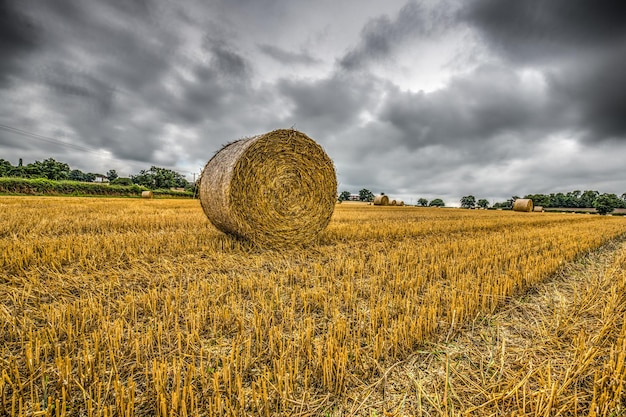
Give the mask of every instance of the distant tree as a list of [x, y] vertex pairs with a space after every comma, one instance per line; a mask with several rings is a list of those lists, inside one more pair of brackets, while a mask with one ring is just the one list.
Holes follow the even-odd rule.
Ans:
[[594, 207], [594, 202], [596, 199], [600, 194], [598, 191], [588, 190], [586, 190], [581, 194], [579, 207], [590, 208]]
[[439, 198], [437, 198], [430, 201], [429, 206], [444, 207], [445, 207], [445, 204], [443, 200]]
[[513, 205], [513, 200], [510, 199], [503, 202], [496, 202], [493, 206], [493, 208], [498, 209], [511, 209]]
[[565, 207], [567, 206], [566, 195], [560, 192], [558, 193], [551, 193], [550, 195], [551, 207]]
[[84, 182], [94, 182], [97, 176], [97, 174], [91, 173], [85, 173], [81, 171], [76, 169], [71, 171], [70, 172], [68, 176], [69, 181], [70, 180]]
[[131, 175], [131, 180], [136, 184], [152, 189], [182, 188], [187, 186], [188, 182], [181, 174], [169, 169], [153, 166], [148, 170], [141, 170], [138, 175]]
[[428, 206], [428, 200], [424, 198], [419, 198], [417, 201], [418, 205], [424, 207]]
[[472, 195], [468, 195], [470, 196], [465, 196], [461, 198], [461, 207], [463, 208], [470, 209], [475, 207], [476, 205], [476, 198]]
[[9, 171], [7, 176], [12, 177], [28, 177], [28, 175], [26, 171], [26, 167], [22, 165], [17, 165], [19, 166], [13, 166]]
[[0, 177], [4, 177], [9, 176], [11, 172], [13, 167], [10, 162], [3, 159], [0, 159]]
[[593, 204], [599, 214], [604, 215], [613, 212], [615, 208], [620, 207], [621, 203], [618, 197], [614, 194], [609, 194], [605, 193], [600, 195], [595, 199]]
[[486, 209], [489, 207], [489, 203], [488, 200], [484, 199], [479, 199], [477, 203], [478, 207], [483, 208], [481, 209]]
[[533, 200], [533, 204], [536, 206], [551, 207], [551, 201], [549, 196], [544, 194], [529, 194], [523, 197], [524, 198]]
[[112, 169], [107, 172], [106, 176], [109, 181], [112, 181], [119, 177], [117, 173], [116, 170]]
[[338, 199], [340, 201], [345, 201], [349, 200], [351, 193], [348, 191], [342, 191]]
[[512, 209], [514, 201], [520, 198], [519, 196], [512, 196], [511, 198], [503, 202], [496, 202], [493, 206], [493, 208], [500, 209]]
[[70, 171], [69, 176], [68, 174], [68, 179], [74, 181], [84, 181], [84, 173], [81, 171], [77, 169]]
[[112, 185], [116, 185], [129, 186], [133, 185], [133, 180], [132, 182], [131, 178], [121, 177], [119, 177], [109, 182]]
[[575, 208], [580, 207], [580, 198], [582, 194], [580, 190], [575, 190], [570, 192], [566, 193], [566, 201], [567, 207]]
[[363, 201], [370, 202], [374, 200], [374, 196], [373, 194], [370, 190], [366, 189], [361, 189], [359, 192], [359, 197], [361, 201]]
[[52, 158], [49, 158], [43, 161], [36, 161], [26, 166], [25, 169], [26, 176], [33, 178], [44, 178], [52, 180], [61, 180], [68, 179], [70, 171], [69, 164], [58, 162]]

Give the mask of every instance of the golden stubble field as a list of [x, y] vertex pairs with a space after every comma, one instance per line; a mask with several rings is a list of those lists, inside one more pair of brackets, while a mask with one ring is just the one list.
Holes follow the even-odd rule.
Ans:
[[[599, 362], [600, 375], [582, 374], [565, 390], [546, 395], [541, 385], [505, 384], [506, 392], [463, 397], [446, 381], [440, 391], [428, 392], [421, 383], [385, 399], [387, 379], [418, 352], [424, 352], [519, 299], [581, 256], [626, 234], [625, 218], [587, 215], [372, 206], [355, 204], [338, 205], [330, 225], [311, 246], [277, 251], [259, 249], [218, 232], [205, 217], [197, 200], [159, 200], [33, 197], [0, 197], [0, 416], [114, 416], [329, 415], [462, 415], [466, 411], [527, 415], [552, 415], [562, 397], [573, 398], [577, 408], [571, 415], [584, 415], [624, 405], [624, 358], [617, 353], [626, 333], [622, 327], [625, 306], [623, 256], [609, 266], [617, 278], [607, 281], [607, 290], [613, 326], [605, 330], [606, 340], [590, 357], [583, 343], [572, 354], [572, 362], [586, 368]], [[468, 386], [485, 384], [484, 377], [498, 367], [477, 360], [484, 368], [462, 371]], [[442, 372], [448, 375], [456, 368], [448, 363]], [[396, 386], [402, 386], [402, 376], [394, 375]], [[498, 378], [506, 377], [504, 362]], [[525, 374], [509, 372], [510, 379]]]

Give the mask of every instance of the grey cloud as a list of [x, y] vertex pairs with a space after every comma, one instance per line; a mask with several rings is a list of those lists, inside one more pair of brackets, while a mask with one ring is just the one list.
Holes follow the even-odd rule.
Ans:
[[586, 140], [592, 142], [607, 140], [626, 140], [626, 119], [623, 114], [626, 107], [626, 91], [623, 87], [623, 70], [626, 66], [626, 3], [615, 0], [592, 2], [584, 0], [572, 0], [504, 2], [493, 0], [482, 0], [468, 3], [459, 16], [474, 25], [492, 50], [513, 64], [536, 68], [545, 73], [549, 82], [549, 94], [566, 107], [573, 124], [570, 128], [586, 132]]
[[81, 101], [87, 106], [93, 106], [93, 108], [100, 116], [105, 117], [109, 116], [112, 110], [114, 101], [115, 89], [92, 74], [86, 73], [80, 70], [73, 69], [61, 63], [41, 74], [45, 84], [56, 92], [62, 95], [72, 96]]
[[[26, 10], [39, 21], [45, 21], [41, 43], [46, 52], [32, 57], [28, 63], [29, 71], [22, 73], [22, 85], [42, 85], [48, 89], [38, 97], [38, 104], [45, 109], [53, 123], [68, 131], [73, 140], [84, 143], [93, 148], [110, 150], [116, 158], [134, 158], [140, 161], [147, 161], [166, 144], [159, 141], [164, 126], [173, 119], [170, 108], [174, 93], [164, 81], [174, 66], [189, 59], [178, 54], [179, 35], [171, 31], [177, 25], [152, 25], [156, 21], [178, 15], [173, 12], [165, 13], [163, 1], [158, 8], [155, 1], [105, 3], [60, 1], [56, 2], [32, 3]], [[224, 68], [230, 57], [223, 52], [216, 61], [226, 72], [234, 67]]]
[[328, 132], [358, 123], [360, 113], [373, 106], [373, 100], [378, 96], [380, 87], [379, 81], [371, 77], [353, 77], [348, 74], [337, 73], [328, 78], [311, 81], [280, 80], [276, 85], [278, 92], [290, 102], [293, 108], [289, 117], [300, 128], [323, 132]]
[[232, 114], [237, 114], [245, 105], [242, 100], [251, 99], [254, 94], [251, 90], [250, 81], [253, 74], [253, 68], [249, 61], [237, 50], [235, 46], [222, 39], [205, 36], [204, 47], [209, 55], [207, 59], [187, 64], [191, 66], [193, 78], [179, 81], [181, 93], [179, 97], [174, 97], [164, 106], [172, 116], [181, 118], [183, 122], [196, 124], [206, 120], [222, 120]]
[[289, 65], [289, 64], [300, 65], [312, 65], [320, 63], [321, 61], [313, 57], [305, 51], [295, 52], [287, 51], [272, 45], [262, 44], [257, 46], [261, 52], [282, 64]]
[[475, 25], [485, 36], [487, 42], [514, 61], [523, 62], [555, 58], [578, 53], [587, 48], [609, 48], [623, 43], [626, 36], [626, 3], [619, 0], [605, 0], [592, 2], [585, 0], [554, 0], [550, 1], [534, 0], [507, 2], [496, 0], [479, 0], [465, 3], [465, 7], [459, 15], [463, 19]]
[[151, 12], [157, 1], [153, 0], [109, 0], [107, 3], [109, 6], [117, 8], [121, 13], [127, 13], [144, 17]]
[[212, 38], [207, 36], [205, 43], [205, 48], [212, 54], [211, 63], [215, 70], [225, 77], [232, 77], [244, 79], [249, 76], [250, 72], [249, 64], [245, 58], [237, 52], [234, 47], [224, 40]]
[[130, 2], [123, 7], [118, 3], [77, 2], [61, 0], [39, 5], [38, 14], [49, 22], [46, 26], [46, 47], [49, 53], [40, 58], [40, 65], [49, 66], [56, 62], [69, 63], [75, 68], [88, 67], [91, 72], [98, 72], [101, 79], [106, 79], [108, 83], [130, 91], [137, 91], [154, 84], [172, 64], [171, 59], [177, 59], [176, 50], [180, 41], [173, 25], [159, 25], [154, 23], [160, 19], [171, 18], [161, 8], [157, 9], [163, 16], [156, 12], [151, 14], [140, 12], [130, 13], [125, 9], [141, 3]]
[[19, 70], [21, 60], [28, 54], [36, 50], [39, 46], [41, 42], [41, 30], [33, 19], [18, 10], [15, 3], [17, 3], [10, 0], [0, 0], [0, 54], [2, 58], [0, 61], [0, 87], [8, 83], [10, 78]]
[[404, 134], [404, 143], [411, 148], [422, 147], [435, 144], [452, 144], [469, 140], [471, 144], [508, 132], [520, 132], [530, 129], [537, 129], [546, 122], [546, 111], [549, 104], [541, 94], [523, 89], [518, 75], [504, 68], [482, 67], [472, 73], [454, 78], [446, 88], [428, 94], [421, 92], [416, 93], [395, 91], [389, 98], [381, 111], [380, 118]]
[[372, 61], [384, 60], [392, 56], [394, 52], [401, 47], [403, 42], [412, 37], [429, 38], [446, 30], [449, 24], [450, 14], [445, 4], [440, 4], [436, 9], [430, 9], [415, 1], [409, 1], [398, 13], [394, 21], [385, 15], [370, 20], [361, 31], [361, 38], [359, 44], [342, 57], [339, 61], [340, 67], [349, 70], [359, 69]]
[[610, 51], [596, 60], [588, 62], [582, 62], [578, 65], [552, 74], [549, 79], [552, 90], [559, 101], [569, 103], [577, 116], [576, 120], [578, 129], [587, 132], [586, 139], [591, 142], [606, 140], [617, 140], [626, 141], [626, 91], [623, 87], [624, 77], [624, 68], [626, 68], [626, 43], [622, 48]]

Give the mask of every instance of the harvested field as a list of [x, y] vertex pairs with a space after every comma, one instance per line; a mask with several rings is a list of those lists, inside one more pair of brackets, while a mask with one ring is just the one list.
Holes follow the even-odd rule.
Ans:
[[[206, 218], [197, 200], [138, 200], [0, 196], [0, 320], [0, 415], [182, 416], [387, 415], [475, 415], [582, 415], [624, 406], [624, 329], [616, 325], [624, 322], [624, 248], [616, 242], [626, 234], [626, 218], [453, 209], [403, 208], [338, 204], [328, 227], [308, 247], [265, 251], [217, 231]], [[599, 263], [588, 261], [598, 247], [616, 244], [613, 257]], [[505, 315], [514, 310], [526, 314], [518, 321]], [[587, 264], [598, 267], [572, 276]], [[562, 292], [549, 293], [561, 281], [564, 285]], [[527, 309], [518, 309], [519, 302], [530, 302]]]
[[550, 281], [536, 285], [522, 296], [511, 298], [499, 312], [480, 316], [455, 331], [439, 337], [423, 349], [397, 364], [379, 384], [385, 383], [385, 388], [370, 390], [368, 408], [395, 409], [399, 404], [412, 415], [469, 415], [568, 416], [579, 415], [620, 416], [626, 414], [625, 380], [626, 337], [626, 243], [622, 240], [569, 264]]

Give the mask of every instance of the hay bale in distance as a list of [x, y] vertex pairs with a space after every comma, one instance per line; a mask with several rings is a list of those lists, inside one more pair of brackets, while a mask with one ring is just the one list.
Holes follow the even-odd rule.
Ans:
[[394, 200], [390, 200], [389, 203], [390, 206], [396, 206], [397, 204], [397, 200], [393, 199]]
[[513, 205], [513, 209], [514, 211], [523, 212], [529, 212], [533, 211], [533, 203], [532, 199], [516, 199]]
[[544, 210], [543, 206], [534, 206], [533, 211], [536, 212], [544, 212]]
[[403, 206], [405, 205], [403, 200], [396, 200], [396, 205], [399, 206]]
[[389, 205], [389, 197], [385, 195], [377, 195], [379, 196], [375, 196], [374, 201], [373, 200], [374, 205], [380, 205], [385, 206]]
[[244, 238], [260, 246], [276, 247], [310, 242], [329, 224], [335, 206], [337, 189], [336, 175], [333, 162], [319, 145], [303, 133], [292, 129], [282, 129], [229, 143], [217, 152], [207, 163], [202, 173], [199, 190], [201, 206], [208, 219], [221, 231]]
[[145, 199], [149, 199], [153, 198], [153, 192], [151, 191], [142, 191], [141, 196], [141, 197]]

